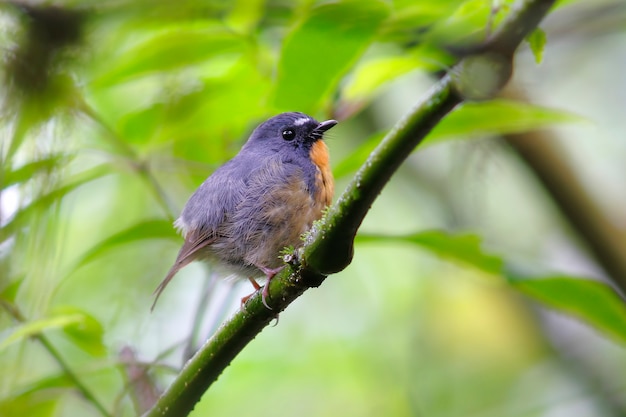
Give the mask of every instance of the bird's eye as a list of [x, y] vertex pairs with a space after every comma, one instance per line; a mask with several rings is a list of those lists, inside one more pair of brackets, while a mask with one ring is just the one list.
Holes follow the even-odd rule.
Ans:
[[282, 132], [282, 136], [284, 140], [290, 141], [294, 139], [296, 135], [294, 130], [290, 129], [287, 129]]

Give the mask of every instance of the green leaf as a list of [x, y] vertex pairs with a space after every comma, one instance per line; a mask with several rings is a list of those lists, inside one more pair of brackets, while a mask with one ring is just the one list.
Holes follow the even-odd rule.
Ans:
[[261, 0], [236, 0], [232, 2], [233, 6], [226, 20], [227, 24], [238, 31], [248, 33], [252, 31], [263, 17], [265, 10], [265, 1]]
[[274, 105], [281, 110], [295, 110], [312, 113], [323, 103], [327, 101], [342, 77], [360, 56], [373, 39], [380, 25], [388, 14], [388, 7], [382, 2], [373, 0], [365, 2], [353, 0], [323, 4], [313, 9], [304, 22], [293, 30], [285, 39], [278, 67], [278, 78], [274, 98]]
[[61, 154], [54, 155], [31, 162], [25, 164], [19, 168], [5, 172], [2, 185], [0, 183], [0, 188], [6, 188], [15, 184], [27, 181], [41, 172], [49, 172], [61, 165], [68, 163], [71, 158], [69, 155]]
[[526, 39], [532, 51], [535, 58], [536, 63], [540, 63], [543, 57], [543, 53], [547, 39], [545, 32], [542, 29], [538, 28], [530, 34]]
[[358, 242], [390, 242], [407, 243], [417, 245], [438, 255], [444, 258], [470, 265], [483, 271], [492, 274], [501, 274], [503, 267], [503, 262], [500, 257], [485, 253], [481, 247], [481, 240], [479, 236], [468, 234], [464, 234], [454, 235], [444, 231], [436, 230], [430, 230], [408, 235], [395, 236], [358, 234], [356, 240]]
[[21, 340], [41, 334], [45, 330], [57, 328], [62, 328], [69, 325], [78, 323], [82, 320], [82, 316], [79, 314], [70, 314], [68, 315], [58, 315], [44, 318], [27, 322], [16, 326], [11, 334], [0, 343], [0, 351], [12, 344]]
[[488, 134], [501, 134], [516, 133], [543, 128], [556, 124], [576, 122], [582, 119], [568, 112], [541, 107], [525, 103], [505, 100], [492, 100], [494, 101], [465, 103], [454, 110], [434, 128], [424, 141], [424, 145], [436, 143], [458, 137], [468, 138]]
[[550, 307], [580, 318], [595, 328], [607, 334], [622, 343], [626, 343], [626, 305], [623, 299], [609, 286], [600, 282], [573, 277], [556, 275], [531, 279], [509, 276], [509, 281], [512, 286], [524, 294]]
[[438, 19], [428, 33], [428, 41], [440, 45], [473, 45], [484, 40], [486, 24], [492, 13], [492, 2], [483, 0], [468, 0], [460, 2], [453, 2], [455, 7], [454, 10], [450, 10], [446, 16]]
[[80, 186], [84, 184], [109, 173], [109, 169], [104, 164], [79, 174], [73, 182], [58, 188], [33, 200], [29, 205], [17, 211], [12, 219], [0, 229], [0, 244], [13, 235], [22, 225], [26, 224], [28, 219], [35, 213], [40, 210], [47, 210], [51, 205], [56, 203]]
[[240, 36], [222, 26], [214, 27], [190, 28], [186, 26], [178, 26], [158, 33], [143, 41], [126, 51], [119, 60], [110, 64], [106, 73], [94, 80], [94, 85], [105, 85], [122, 82], [135, 77], [166, 71], [202, 63], [220, 54], [241, 53], [245, 45], [245, 40]]
[[179, 240], [180, 238], [170, 222], [162, 219], [148, 220], [134, 225], [111, 236], [102, 241], [85, 253], [77, 263], [76, 268], [84, 265], [100, 256], [105, 252], [117, 246], [145, 239], [168, 239]]
[[19, 388], [17, 392], [13, 393], [14, 396], [21, 396], [34, 395], [41, 391], [50, 390], [57, 390], [67, 388], [71, 389], [75, 387], [74, 382], [66, 373], [62, 372], [56, 375], [48, 376], [29, 383], [25, 386]]
[[50, 395], [46, 392], [37, 392], [24, 395], [10, 396], [4, 399], [0, 400], [0, 416], [17, 416], [40, 417], [50, 417], [56, 415], [56, 409], [58, 404], [63, 398], [59, 395]]
[[415, 70], [420, 70], [426, 72], [444, 69], [451, 58], [444, 52], [427, 44], [422, 44], [407, 51], [403, 49], [398, 55], [384, 56], [379, 56], [363, 60], [350, 74], [350, 78], [342, 92], [342, 99], [350, 101], [361, 100], [371, 97], [373, 93], [386, 83], [394, 80]]
[[78, 347], [92, 356], [103, 356], [106, 352], [106, 348], [103, 342], [103, 337], [104, 331], [102, 326], [98, 320], [86, 312], [77, 308], [68, 306], [54, 308], [54, 314], [65, 316], [79, 315], [80, 320], [69, 324], [63, 327], [63, 331], [68, 338]]
[[157, 101], [149, 107], [128, 114], [121, 118], [120, 122], [118, 123], [120, 134], [126, 141], [136, 143], [146, 142], [150, 140], [158, 126], [164, 124], [164, 115], [166, 111], [166, 105]]
[[454, 12], [457, 1], [417, 2], [413, 0], [409, 1], [398, 1], [394, 1], [393, 14], [386, 20], [381, 28], [381, 33], [379, 39], [384, 42], [392, 42], [402, 45], [407, 45], [423, 43], [428, 31], [439, 22], [447, 18]]
[[370, 95], [378, 88], [385, 83], [418, 68], [427, 66], [424, 62], [421, 62], [410, 56], [393, 56], [374, 59], [367, 62], [357, 68], [351, 81], [344, 90], [344, 97], [348, 100], [356, 100], [361, 99]]
[[0, 343], [0, 351], [12, 344], [30, 337], [36, 336], [47, 330], [61, 328], [69, 339], [80, 348], [90, 354], [97, 356], [103, 355], [106, 351], [102, 341], [103, 329], [99, 322], [92, 316], [82, 310], [72, 307], [59, 307], [54, 310], [50, 316], [44, 318], [23, 323], [15, 327], [12, 333]]
[[17, 277], [3, 277], [0, 280], [0, 299], [5, 300], [11, 303], [14, 303], [20, 287], [24, 281], [24, 275], [21, 275]]

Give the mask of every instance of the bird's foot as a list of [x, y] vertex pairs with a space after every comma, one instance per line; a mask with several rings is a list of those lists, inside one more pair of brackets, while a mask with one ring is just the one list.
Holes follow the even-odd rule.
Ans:
[[273, 278], [283, 269], [284, 269], [285, 265], [275, 268], [267, 268], [263, 266], [259, 267], [265, 274], [267, 278], [267, 282], [264, 286], [262, 292], [262, 302], [266, 308], [272, 310], [272, 308], [268, 305], [267, 300], [269, 296], [269, 286]]

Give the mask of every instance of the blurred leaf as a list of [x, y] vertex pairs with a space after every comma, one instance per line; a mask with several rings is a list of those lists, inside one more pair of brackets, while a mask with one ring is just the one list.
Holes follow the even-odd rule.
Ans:
[[311, 15], [288, 35], [284, 42], [278, 67], [278, 77], [274, 100], [274, 104], [278, 109], [314, 113], [320, 104], [327, 101], [343, 75], [359, 57], [373, 39], [380, 25], [387, 15], [388, 11], [386, 4], [376, 0], [361, 2], [355, 0], [323, 4], [313, 9]]
[[454, 45], [458, 47], [462, 45], [471, 45], [479, 43], [484, 40], [487, 24], [492, 12], [492, 2], [483, 0], [467, 0], [462, 2], [455, 2], [456, 8], [438, 20], [428, 34], [428, 40], [438, 45]]
[[449, 16], [453, 13], [458, 0], [448, 1], [426, 2], [417, 2], [413, 0], [404, 2], [394, 1], [394, 12], [384, 23], [381, 28], [380, 39], [387, 42], [394, 42], [409, 45], [423, 42], [423, 39], [430, 28], [441, 19]]
[[546, 108], [525, 103], [505, 100], [495, 100], [486, 102], [473, 102], [465, 103], [454, 110], [439, 124], [434, 128], [424, 141], [424, 146], [461, 136], [468, 138], [479, 135], [515, 133], [544, 128], [550, 125], [580, 121], [581, 118], [568, 112]]
[[[11, 303], [13, 303], [20, 287], [24, 280], [24, 276], [23, 275], [16, 278], [14, 277], [2, 277], [0, 280], [0, 284], [2, 286], [0, 290], [0, 299], [8, 301]], [[5, 282], [9, 280], [13, 281]]]
[[77, 175], [79, 178], [67, 185], [58, 188], [33, 200], [29, 205], [19, 210], [9, 222], [4, 227], [0, 228], [0, 244], [13, 235], [18, 228], [23, 226], [31, 216], [39, 210], [46, 209], [80, 186], [84, 184], [111, 172], [105, 165], [101, 165]]
[[0, 351], [4, 349], [11, 344], [33, 336], [39, 335], [41, 333], [45, 330], [56, 328], [61, 328], [69, 325], [78, 323], [82, 320], [82, 316], [79, 314], [73, 313], [75, 314], [63, 315], [58, 315], [44, 318], [27, 322], [16, 326], [11, 334], [0, 343]]
[[232, 2], [233, 6], [226, 20], [229, 26], [234, 28], [241, 32], [248, 33], [252, 31], [262, 17], [265, 11], [265, 0], [237, 0]]
[[542, 60], [544, 50], [547, 40], [545, 32], [541, 29], [538, 28], [530, 34], [526, 39], [532, 51], [535, 58], [536, 63], [540, 63]]
[[220, 164], [235, 154], [240, 142], [255, 124], [268, 116], [266, 98], [270, 90], [271, 80], [254, 61], [259, 57], [245, 56], [233, 63], [219, 76], [212, 76], [194, 81], [193, 87], [164, 101], [152, 102], [149, 106], [125, 113], [116, 124], [116, 129], [125, 140], [159, 148], [162, 143], [173, 144], [175, 156], [182, 159]]
[[200, 92], [186, 96], [174, 107], [167, 110], [165, 121], [170, 122], [157, 132], [159, 140], [175, 140], [176, 144], [175, 153], [185, 159], [222, 164], [226, 159], [234, 155], [253, 127], [268, 116], [267, 99], [272, 82], [250, 59], [242, 59], [222, 78], [218, 80], [208, 79]]
[[418, 69], [427, 72], [445, 69], [450, 63], [450, 58], [446, 53], [438, 48], [423, 44], [406, 51], [402, 51], [402, 55], [382, 56], [369, 59], [359, 64], [351, 74], [349, 81], [342, 92], [342, 98], [349, 101], [360, 100], [371, 97], [374, 92], [386, 83], [393, 81], [397, 78]]
[[556, 275], [530, 279], [510, 276], [509, 281], [513, 287], [547, 306], [578, 317], [592, 326], [618, 340], [622, 343], [626, 343], [626, 305], [623, 299], [609, 286], [600, 282], [568, 276], [560, 276]]
[[241, 52], [245, 46], [245, 41], [242, 37], [223, 27], [217, 26], [206, 28], [190, 28], [186, 26], [178, 26], [159, 33], [124, 52], [123, 56], [119, 60], [110, 64], [107, 72], [94, 80], [95, 85], [105, 85], [122, 82], [131, 78], [154, 73], [167, 71], [208, 61], [211, 57], [221, 54], [237, 52]]
[[155, 130], [160, 125], [165, 124], [164, 117], [167, 107], [164, 103], [156, 102], [150, 107], [134, 112], [128, 114], [121, 119], [119, 123], [120, 136], [130, 142], [145, 142], [151, 139]]
[[55, 416], [57, 406], [61, 398], [58, 394], [54, 395], [48, 395], [45, 393], [37, 392], [25, 395], [13, 396], [0, 400], [0, 415], [8, 417], [17, 416], [42, 417]]
[[481, 240], [479, 236], [470, 234], [456, 235], [449, 234], [448, 232], [437, 230], [431, 230], [417, 233], [410, 235], [394, 236], [361, 234], [357, 235], [356, 242], [388, 242], [416, 244], [444, 258], [464, 263], [475, 267], [485, 272], [492, 274], [499, 274], [502, 272], [503, 262], [501, 258], [497, 256], [485, 253], [481, 247]]
[[85, 311], [74, 307], [64, 306], [55, 308], [54, 314], [65, 316], [79, 315], [82, 319], [77, 322], [68, 324], [62, 328], [67, 337], [78, 347], [89, 354], [95, 356], [103, 356], [106, 352], [106, 348], [103, 343], [103, 337], [104, 331], [102, 326], [99, 321]]
[[357, 100], [369, 96], [378, 88], [385, 83], [390, 81], [417, 68], [424, 67], [425, 63], [421, 62], [410, 56], [393, 56], [375, 59], [367, 62], [357, 68], [351, 81], [344, 90], [344, 95], [347, 100]]
[[103, 329], [99, 322], [89, 314], [79, 309], [71, 307], [59, 307], [54, 310], [50, 316], [40, 319], [26, 322], [16, 326], [11, 334], [0, 343], [0, 351], [10, 345], [21, 340], [41, 334], [45, 330], [61, 328], [71, 341], [83, 350], [95, 356], [103, 355], [106, 351], [102, 341]]
[[105, 252], [117, 246], [145, 239], [173, 239], [178, 240], [180, 239], [173, 226], [170, 221], [157, 219], [158, 220], [148, 220], [137, 224], [130, 227], [107, 238], [88, 251], [76, 264], [76, 268], [82, 266], [100, 256]]
[[3, 189], [15, 184], [27, 181], [42, 171], [45, 173], [49, 172], [60, 165], [68, 163], [71, 158], [69, 155], [63, 154], [57, 154], [41, 159], [27, 163], [15, 170], [4, 172], [3, 184], [0, 184]]
[[42, 378], [31, 383], [24, 387], [21, 387], [18, 392], [13, 395], [22, 396], [34, 394], [40, 391], [51, 389], [66, 388], [74, 388], [74, 382], [68, 377], [66, 373], [60, 373], [60, 374], [52, 376]]

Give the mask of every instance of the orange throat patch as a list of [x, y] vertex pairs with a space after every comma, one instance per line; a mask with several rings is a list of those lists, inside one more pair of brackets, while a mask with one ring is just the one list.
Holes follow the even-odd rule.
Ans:
[[324, 141], [320, 139], [313, 144], [310, 153], [310, 160], [316, 165], [318, 169], [316, 176], [316, 186], [317, 184], [316, 200], [326, 206], [331, 203], [334, 191], [334, 185], [332, 173], [330, 166], [328, 148]]

